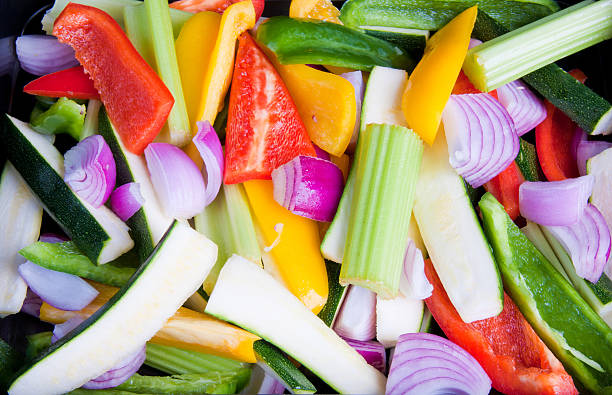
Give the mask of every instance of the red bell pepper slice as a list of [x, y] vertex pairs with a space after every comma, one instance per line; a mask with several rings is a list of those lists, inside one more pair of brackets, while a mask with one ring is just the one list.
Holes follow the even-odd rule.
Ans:
[[[224, 10], [232, 4], [244, 0], [179, 0], [169, 4], [170, 7], [181, 10], [194, 13], [205, 11], [211, 11], [219, 13], [223, 13]], [[265, 4], [265, 0], [251, 0], [256, 14], [256, 21], [262, 15]]]
[[[475, 87], [464, 73], [465, 72], [461, 71], [460, 72], [453, 88], [452, 94], [467, 94], [484, 93]], [[496, 99], [498, 99], [497, 92], [495, 89], [488, 93]]]
[[572, 377], [566, 373], [561, 363], [539, 338], [510, 298], [504, 292], [504, 308], [498, 316], [470, 323], [464, 323], [451, 303], [429, 259], [425, 263], [425, 274], [434, 288], [431, 296], [425, 300], [427, 306], [435, 320], [448, 338], [471, 354], [480, 364], [492, 380], [492, 386], [498, 391], [508, 394], [577, 394], [578, 392], [573, 383]]
[[503, 205], [510, 218], [514, 221], [520, 215], [519, 206], [519, 187], [525, 180], [521, 171], [517, 164], [513, 161], [508, 167], [488, 182], [484, 184], [484, 188], [489, 192], [493, 194], [498, 201]]
[[293, 101], [281, 78], [269, 60], [248, 33], [243, 33], [240, 37], [231, 87], [226, 134], [225, 183], [230, 184], [243, 182], [252, 179], [271, 179], [271, 171], [299, 155], [317, 156]]
[[61, 42], [71, 45], [75, 51], [75, 56], [92, 79], [109, 116], [127, 149], [136, 154], [142, 154], [145, 148], [156, 136], [163, 126], [174, 103], [174, 97], [152, 68], [146, 63], [133, 46], [121, 28], [113, 18], [100, 9], [75, 3], [69, 3], [55, 21], [53, 33]]
[[92, 80], [85, 72], [82, 66], [77, 66], [46, 75], [32, 81], [23, 87], [23, 91], [28, 94], [51, 97], [66, 97], [72, 99], [100, 99], [99, 93], [96, 89]]
[[[549, 181], [558, 181], [579, 176], [575, 154], [573, 151], [572, 142], [577, 125], [570, 118], [548, 101], [545, 101], [547, 116], [544, 121], [537, 126], [535, 131], [536, 137], [536, 149], [541, 168], [544, 174]], [[569, 73], [582, 83], [586, 80], [586, 76], [582, 71], [575, 69]]]

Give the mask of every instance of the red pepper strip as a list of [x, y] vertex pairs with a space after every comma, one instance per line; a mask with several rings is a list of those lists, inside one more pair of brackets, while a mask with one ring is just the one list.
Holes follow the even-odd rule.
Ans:
[[[181, 10], [194, 13], [205, 11], [213, 11], [221, 14], [228, 7], [232, 4], [243, 0], [179, 0], [169, 4], [170, 7]], [[257, 21], [262, 14], [264, 9], [265, 0], [251, 0], [255, 11]]]
[[466, 324], [462, 321], [446, 294], [430, 260], [425, 261], [425, 272], [429, 281], [434, 287], [432, 295], [425, 301], [435, 320], [448, 338], [471, 354], [480, 364], [492, 380], [492, 385], [496, 390], [506, 394], [577, 394], [572, 378], [564, 369], [560, 362], [539, 338], [527, 322], [511, 299], [504, 292], [504, 308], [498, 316]]
[[51, 97], [66, 97], [72, 99], [100, 99], [99, 93], [95, 88], [93, 82], [85, 72], [82, 66], [76, 66], [46, 75], [32, 81], [23, 87], [23, 91], [28, 94]]
[[293, 101], [287, 89], [278, 73], [262, 51], [248, 33], [243, 33], [240, 37], [231, 87], [226, 133], [225, 184], [238, 183], [253, 179], [271, 179], [271, 171], [299, 155], [317, 156]]
[[[577, 165], [572, 149], [572, 142], [577, 125], [567, 116], [548, 101], [545, 101], [547, 116], [544, 121], [537, 126], [535, 131], [536, 137], [536, 150], [543, 173], [549, 181], [558, 181], [579, 176]], [[583, 83], [586, 79], [586, 75], [577, 68], [569, 72], [575, 78]]]
[[503, 205], [510, 218], [514, 221], [519, 215], [519, 186], [525, 181], [524, 177], [517, 164], [513, 161], [508, 167], [488, 182], [484, 184], [484, 188], [489, 192], [493, 194], [498, 201]]
[[[484, 93], [475, 87], [464, 73], [463, 71], [460, 71], [459, 75], [452, 90], [452, 94], [465, 94], [480, 93]], [[488, 93], [496, 99], [498, 99], [497, 92], [495, 89]]]
[[174, 101], [171, 93], [151, 67], [146, 63], [133, 46], [121, 28], [113, 18], [100, 9], [75, 3], [69, 3], [55, 21], [53, 32], [59, 41], [71, 45], [75, 51], [75, 55], [85, 70], [91, 77], [110, 118], [127, 149], [136, 154], [141, 155], [145, 148], [157, 135], [165, 123]]

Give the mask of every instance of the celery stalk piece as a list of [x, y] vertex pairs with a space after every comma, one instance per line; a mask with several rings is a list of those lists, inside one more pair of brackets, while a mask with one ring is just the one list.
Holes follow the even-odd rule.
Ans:
[[179, 71], [174, 42], [174, 37], [168, 4], [166, 0], [145, 0], [144, 4], [147, 14], [149, 33], [151, 37], [157, 72], [172, 94], [175, 100], [174, 105], [168, 117], [167, 126], [168, 124], [167, 136], [165, 128], [160, 135], [162, 140], [178, 146], [183, 146], [190, 142], [191, 136], [190, 126]]
[[86, 109], [85, 105], [80, 105], [72, 100], [62, 97], [56, 102], [46, 111], [38, 115], [31, 120], [32, 127], [38, 132], [44, 134], [54, 134], [67, 133], [78, 141], [84, 124]]
[[103, 265], [97, 265], [93, 263], [84, 255], [80, 252], [72, 242], [54, 243], [36, 242], [20, 250], [18, 253], [28, 260], [50, 270], [54, 270], [76, 275], [88, 279], [116, 287], [121, 287], [126, 284], [136, 269], [129, 267], [117, 267], [110, 263]]
[[400, 274], [402, 270], [416, 185], [423, 151], [423, 142], [414, 132], [402, 126], [370, 124], [360, 136], [355, 161], [355, 188], [340, 280], [342, 284], [353, 284], [368, 288], [384, 298], [393, 298], [398, 294]]
[[98, 128], [98, 118], [99, 110], [101, 106], [101, 101], [94, 99], [88, 101], [83, 127], [78, 140], [82, 140], [92, 135], [97, 134]]
[[[55, 0], [53, 7], [46, 12], [42, 20], [42, 28], [48, 34], [52, 34], [53, 27], [55, 20], [66, 6], [71, 2], [90, 6], [98, 8], [104, 11], [114, 18], [123, 29], [125, 27], [124, 14], [124, 9], [128, 7], [142, 5], [142, 0]], [[172, 22], [174, 37], [177, 38], [182, 26], [193, 14], [180, 10], [174, 9], [170, 9], [170, 15]]]
[[195, 229], [205, 235], [216, 243], [218, 247], [218, 255], [217, 262], [213, 267], [204, 283], [204, 290], [210, 295], [217, 280], [220, 271], [227, 259], [234, 254], [242, 256], [260, 265], [262, 254], [258, 242], [249, 204], [243, 186], [239, 184], [223, 185], [216, 199], [200, 214], [195, 217]]
[[465, 73], [477, 88], [483, 91], [489, 91], [523, 76], [548, 64], [612, 37], [612, 0], [603, 0], [595, 2], [587, 0], [555, 13], [475, 47], [468, 51], [463, 67]]
[[179, 348], [152, 343], [147, 343], [146, 348], [146, 357], [145, 364], [169, 374], [181, 374], [204, 373], [212, 371], [236, 371], [241, 369], [248, 368], [249, 364], [217, 356]]
[[131, 42], [142, 57], [152, 68], [156, 68], [155, 57], [153, 47], [152, 39], [147, 18], [147, 12], [144, 5], [139, 1], [140, 5], [125, 7], [123, 11], [123, 15], [126, 33]]

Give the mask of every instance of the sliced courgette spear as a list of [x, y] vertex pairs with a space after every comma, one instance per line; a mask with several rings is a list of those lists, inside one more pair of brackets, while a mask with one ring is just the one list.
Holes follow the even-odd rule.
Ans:
[[128, 233], [128, 228], [114, 213], [104, 206], [95, 208], [76, 195], [63, 180], [64, 170], [64, 162], [61, 154], [48, 139], [33, 130], [29, 125], [10, 116], [4, 115], [4, 127], [0, 129], [0, 138], [10, 149], [6, 151], [9, 159], [34, 193], [38, 196], [47, 212], [53, 217], [81, 251], [94, 263], [103, 264], [115, 259], [132, 248], [134, 244]]
[[179, 308], [201, 285], [216, 260], [218, 247], [208, 239], [182, 222], [174, 222], [148, 259], [131, 278], [102, 308], [56, 343], [45, 353], [22, 371], [8, 390], [11, 395], [29, 394], [64, 393], [80, 386], [110, 369], [151, 338]]

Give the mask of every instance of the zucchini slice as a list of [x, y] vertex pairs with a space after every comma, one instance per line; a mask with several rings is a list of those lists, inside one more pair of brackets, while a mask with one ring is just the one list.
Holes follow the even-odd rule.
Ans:
[[439, 133], [433, 145], [425, 148], [417, 189], [413, 212], [423, 239], [434, 266], [454, 307], [465, 322], [470, 322], [496, 316], [503, 310], [503, 295], [501, 278], [492, 254], [466, 190], [463, 180], [449, 164], [447, 143], [443, 133]]
[[46, 210], [58, 223], [83, 253], [94, 263], [103, 264], [113, 260], [131, 249], [135, 245], [128, 233], [128, 228], [114, 213], [104, 206], [95, 208], [76, 195], [63, 180], [64, 168], [63, 157], [50, 141], [32, 129], [29, 125], [6, 114], [4, 120], [5, 127], [0, 130], [0, 137], [4, 144], [12, 148], [7, 153], [9, 159], [34, 193], [38, 196]]
[[184, 223], [175, 221], [149, 258], [132, 277], [107, 303], [88, 319], [56, 343], [30, 366], [24, 369], [10, 387], [9, 392], [13, 395], [38, 393], [64, 393], [80, 386], [115, 366], [120, 361], [151, 338], [179, 308], [185, 300], [199, 288], [216, 260], [217, 252], [216, 245]]
[[269, 374], [281, 381], [292, 393], [299, 394], [311, 394], [316, 392], [316, 388], [298, 368], [283, 354], [281, 350], [264, 340], [258, 340], [252, 345], [258, 360], [257, 365]]
[[6, 162], [0, 181], [0, 232], [1, 236], [0, 241], [0, 316], [20, 312], [26, 294], [27, 286], [17, 270], [18, 266], [26, 260], [18, 253], [20, 249], [38, 240], [42, 217], [42, 207], [39, 201], [10, 162]]
[[343, 393], [353, 393], [382, 394], [385, 390], [385, 376], [367, 363], [361, 356], [321, 320], [316, 316], [298, 299], [260, 267], [244, 258], [235, 255], [227, 261], [220, 273], [219, 279], [209, 299], [206, 312], [217, 317], [237, 324], [271, 342], [304, 365], [335, 389]]
[[142, 207], [130, 218], [126, 222], [130, 229], [130, 234], [134, 240], [140, 263], [146, 260], [172, 222], [172, 218], [164, 214], [156, 195], [147, 169], [144, 157], [131, 153], [124, 147], [118, 134], [108, 118], [106, 113], [102, 108], [99, 114], [99, 131], [111, 149], [116, 164], [117, 174], [116, 181], [117, 187], [127, 183], [134, 182], [139, 184], [141, 193], [144, 199]]

